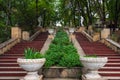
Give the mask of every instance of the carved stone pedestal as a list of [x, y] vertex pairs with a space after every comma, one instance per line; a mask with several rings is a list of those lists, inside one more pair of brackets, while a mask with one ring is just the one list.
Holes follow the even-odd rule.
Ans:
[[75, 39], [75, 35], [74, 34], [70, 34], [70, 38], [73, 39]]
[[53, 39], [54, 39], [54, 36], [52, 35], [48, 35], [48, 38]]
[[29, 40], [30, 39], [30, 35], [29, 32], [25, 31], [23, 31], [22, 34], [22, 39], [25, 40]]

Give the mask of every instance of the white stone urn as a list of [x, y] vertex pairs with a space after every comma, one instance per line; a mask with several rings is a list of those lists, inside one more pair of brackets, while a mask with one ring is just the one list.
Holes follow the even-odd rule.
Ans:
[[40, 76], [38, 75], [38, 71], [44, 64], [46, 60], [45, 58], [35, 59], [29, 59], [19, 58], [18, 57], [17, 62], [20, 66], [21, 67], [25, 70], [27, 71], [27, 75], [25, 76], [23, 80], [40, 80]]
[[48, 29], [49, 34], [52, 35], [54, 33], [54, 29]]
[[88, 68], [88, 72], [85, 74], [83, 75], [88, 79], [94, 79], [101, 78], [101, 77], [98, 73], [98, 69], [102, 68], [106, 63], [107, 63], [108, 59], [107, 57], [80, 57], [80, 60], [83, 65], [87, 70]]
[[69, 28], [70, 35], [71, 34], [73, 34], [75, 30], [74, 28]]

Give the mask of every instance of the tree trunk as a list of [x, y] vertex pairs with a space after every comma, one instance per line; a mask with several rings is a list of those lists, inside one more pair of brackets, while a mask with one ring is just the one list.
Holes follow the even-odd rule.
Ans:
[[91, 4], [90, 0], [87, 1], [89, 2], [87, 2], [89, 6], [88, 5], [89, 17], [89, 23], [91, 26], [92, 22], [92, 18], [91, 9], [91, 5], [89, 4]]
[[119, 0], [115, 0], [115, 12], [114, 10], [115, 14], [115, 20], [114, 18], [115, 27], [117, 27], [118, 18], [118, 14], [119, 10], [118, 12], [119, 9], [117, 9], [118, 7], [118, 3], [117, 5], [118, 1]]
[[[102, 15], [103, 13], [102, 19], [103, 17], [103, 22], [105, 22], [106, 21], [105, 18], [106, 20], [105, 15], [105, 0], [102, 0], [103, 4], [103, 8]], [[103, 23], [103, 24], [104, 24], [105, 23]]]
[[38, 22], [38, 0], [36, 0], [36, 21], [35, 25], [37, 26]]
[[12, 25], [11, 16], [11, 1], [9, 0], [7, 0], [7, 12], [6, 10], [7, 14], [6, 12], [7, 16], [6, 26], [7, 24], [7, 26]]

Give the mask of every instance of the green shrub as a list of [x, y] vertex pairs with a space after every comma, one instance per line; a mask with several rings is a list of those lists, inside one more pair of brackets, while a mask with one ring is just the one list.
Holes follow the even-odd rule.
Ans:
[[71, 53], [75, 53], [76, 54], [77, 53], [77, 49], [71, 44], [72, 45], [63, 46], [63, 48], [64, 52], [70, 54]]
[[69, 68], [71, 67], [82, 66], [79, 59], [79, 54], [78, 56], [77, 51], [76, 49], [73, 45], [69, 40], [69, 37], [68, 37], [66, 32], [59, 30], [56, 34], [55, 38], [54, 39], [50, 45], [48, 50], [46, 52], [45, 56], [46, 60], [45, 67], [48, 67], [46, 68], [53, 66], [58, 66], [69, 67]]
[[59, 52], [50, 51], [46, 52], [45, 56], [46, 60], [45, 67], [50, 67], [54, 65], [59, 64], [60, 61], [63, 56], [64, 53], [60, 52]]
[[60, 61], [59, 66], [68, 67], [68, 68], [73, 67], [75, 67], [82, 66], [79, 59], [79, 55], [74, 53], [69, 53], [71, 54], [65, 54]]

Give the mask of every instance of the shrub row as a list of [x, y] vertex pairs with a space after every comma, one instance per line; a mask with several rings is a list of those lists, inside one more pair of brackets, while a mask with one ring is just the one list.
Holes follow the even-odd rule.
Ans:
[[74, 67], [78, 67], [82, 66], [79, 59], [79, 54], [78, 56], [77, 51], [73, 44], [69, 41], [69, 38], [66, 32], [61, 29], [56, 33], [56, 35], [54, 39], [50, 45], [48, 50], [46, 51], [45, 56], [46, 60], [45, 67], [47, 67], [47, 68], [52, 66], [56, 66], [69, 67], [67, 68]]

